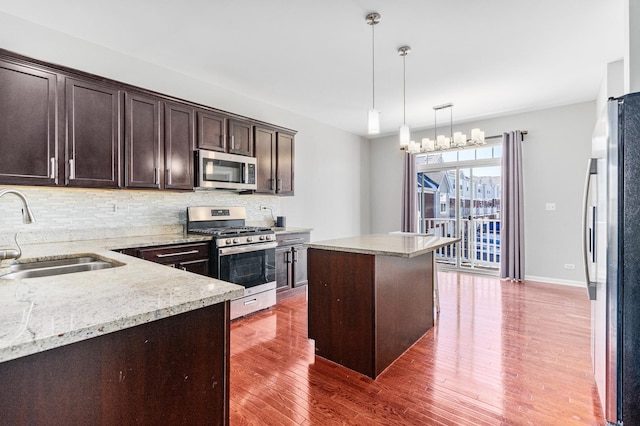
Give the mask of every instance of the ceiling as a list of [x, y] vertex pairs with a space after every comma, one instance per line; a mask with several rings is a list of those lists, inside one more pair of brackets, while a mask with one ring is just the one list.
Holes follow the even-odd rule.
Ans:
[[86, 0], [0, 0], [1, 11], [188, 75], [362, 136], [366, 134], [366, 115], [372, 101], [371, 27], [365, 23], [364, 15], [375, 10], [383, 16], [380, 24], [375, 27], [376, 53], [376, 106], [381, 112], [382, 134], [396, 132], [403, 120], [402, 59], [397, 53], [398, 47], [409, 44], [413, 50], [406, 60], [406, 121], [413, 129], [433, 126], [433, 106], [453, 102], [454, 121], [465, 121], [592, 100], [596, 99], [606, 63], [624, 57], [623, 0], [401, 0], [392, 2], [387, 0], [183, 0], [179, 1], [135, 0], [90, 1]]

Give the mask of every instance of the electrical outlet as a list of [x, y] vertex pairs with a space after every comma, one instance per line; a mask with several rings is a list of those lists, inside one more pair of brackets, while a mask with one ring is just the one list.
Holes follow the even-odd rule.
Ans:
[[571, 270], [575, 270], [575, 265], [573, 264], [564, 264], [564, 269]]
[[556, 209], [556, 204], [554, 203], [546, 203], [546, 210], [549, 211], [555, 211]]

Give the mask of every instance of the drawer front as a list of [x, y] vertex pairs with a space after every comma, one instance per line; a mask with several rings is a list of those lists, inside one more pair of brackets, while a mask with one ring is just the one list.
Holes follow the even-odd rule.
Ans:
[[293, 245], [297, 245], [305, 243], [310, 241], [310, 233], [292, 233], [290, 234], [284, 234], [276, 235], [276, 241], [278, 242], [278, 246]]
[[167, 246], [152, 247], [137, 249], [137, 257], [158, 263], [165, 264], [172, 264], [197, 260], [208, 260], [210, 255], [209, 243], [197, 243], [195, 244], [187, 244]]

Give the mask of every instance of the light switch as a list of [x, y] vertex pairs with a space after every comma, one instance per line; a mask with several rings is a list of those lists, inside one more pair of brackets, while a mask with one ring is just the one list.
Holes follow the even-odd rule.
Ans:
[[546, 203], [546, 210], [549, 211], [555, 211], [556, 209], [556, 204], [554, 203]]

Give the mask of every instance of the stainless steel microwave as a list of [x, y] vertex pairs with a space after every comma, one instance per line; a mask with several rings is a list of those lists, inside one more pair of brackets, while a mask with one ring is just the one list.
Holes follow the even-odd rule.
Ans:
[[197, 150], [195, 153], [196, 175], [195, 187], [204, 188], [235, 190], [240, 191], [257, 189], [256, 180], [256, 158], [207, 150]]

